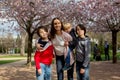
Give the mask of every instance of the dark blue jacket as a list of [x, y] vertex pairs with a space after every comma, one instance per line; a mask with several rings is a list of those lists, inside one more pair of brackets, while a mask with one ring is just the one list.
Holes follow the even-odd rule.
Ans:
[[69, 34], [72, 36], [73, 40], [69, 42], [69, 47], [73, 52], [73, 50], [76, 46], [77, 42], [77, 38], [75, 32], [75, 31], [76, 30], [72, 29]]

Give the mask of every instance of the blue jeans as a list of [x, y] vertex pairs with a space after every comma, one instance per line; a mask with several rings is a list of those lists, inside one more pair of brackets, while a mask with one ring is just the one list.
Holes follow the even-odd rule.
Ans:
[[38, 74], [38, 71], [36, 69], [36, 74], [37, 80], [51, 80], [51, 66], [46, 65], [42, 63], [40, 63], [40, 65], [42, 72], [41, 74]]
[[71, 50], [69, 48], [68, 51], [67, 55], [65, 59], [65, 63], [69, 65], [70, 65], [70, 56]]
[[64, 59], [64, 55], [60, 56], [57, 56], [56, 54], [56, 64], [57, 72], [57, 76], [58, 80], [63, 80], [64, 78], [64, 74], [62, 69], [63, 69], [65, 63]]
[[77, 80], [90, 80], [89, 77], [89, 64], [85, 69], [85, 73], [84, 74], [80, 74], [80, 70], [82, 67], [83, 63], [81, 62], [76, 61], [76, 70], [77, 76]]

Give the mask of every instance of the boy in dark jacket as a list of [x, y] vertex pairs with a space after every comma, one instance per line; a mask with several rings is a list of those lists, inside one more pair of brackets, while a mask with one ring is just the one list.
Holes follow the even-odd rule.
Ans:
[[76, 32], [78, 36], [77, 40], [76, 51], [76, 66], [77, 80], [89, 80], [89, 72], [90, 58], [91, 49], [90, 40], [88, 36], [86, 36], [86, 29], [82, 24], [78, 24], [76, 28]]

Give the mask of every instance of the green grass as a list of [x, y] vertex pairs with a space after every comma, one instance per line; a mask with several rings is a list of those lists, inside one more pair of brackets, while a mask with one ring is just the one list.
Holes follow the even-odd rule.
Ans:
[[[117, 52], [117, 60], [120, 60], [120, 52]], [[103, 54], [101, 54], [102, 61], [105, 61], [105, 55]], [[112, 56], [113, 56], [112, 52], [109, 53], [110, 57], [110, 60], [112, 60]], [[91, 56], [90, 60], [93, 61], [93, 54], [91, 54]]]
[[[1, 56], [0, 54], [0, 58], [26, 58], [27, 56], [27, 54], [26, 54], [23, 56], [22, 56], [19, 54], [2, 54]], [[34, 55], [35, 54], [32, 54], [32, 58]]]
[[0, 56], [0, 58], [24, 58], [26, 56]]
[[0, 58], [22, 58], [26, 57], [26, 55], [24, 56], [19, 55], [21, 54], [3, 54], [5, 55], [0, 55]]
[[20, 61], [18, 60], [0, 60], [0, 65], [3, 64], [12, 63], [13, 62]]

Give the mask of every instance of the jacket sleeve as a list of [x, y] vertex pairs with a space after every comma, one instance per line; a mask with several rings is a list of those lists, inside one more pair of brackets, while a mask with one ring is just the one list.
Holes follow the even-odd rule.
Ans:
[[77, 44], [77, 39], [72, 38], [74, 39], [73, 40], [69, 42], [69, 46], [72, 50], [75, 49], [75, 48]]
[[85, 52], [84, 61], [82, 66], [83, 68], [87, 67], [90, 61], [91, 46], [90, 41], [91, 40], [87, 40], [86, 42], [85, 40]]
[[63, 32], [63, 35], [62, 35], [65, 41], [72, 41], [73, 39], [71, 35], [65, 32]]
[[38, 51], [36, 51], [34, 56], [35, 66], [36, 64], [36, 69], [40, 69], [40, 61], [39, 63], [40, 59], [40, 52]]

